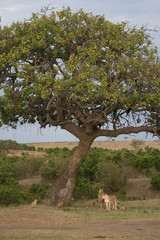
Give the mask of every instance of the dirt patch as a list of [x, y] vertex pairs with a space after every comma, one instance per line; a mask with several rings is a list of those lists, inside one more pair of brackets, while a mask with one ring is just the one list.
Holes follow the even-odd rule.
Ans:
[[41, 176], [37, 175], [39, 176], [35, 176], [31, 178], [25, 179], [19, 181], [19, 184], [22, 190], [27, 190], [25, 189], [31, 188], [29, 187], [33, 184], [38, 184], [42, 183], [42, 181]]
[[43, 152], [34, 151], [20, 150], [9, 150], [9, 154], [8, 152], [7, 156], [13, 156], [14, 155], [22, 157], [23, 152], [24, 153], [28, 155], [33, 157], [38, 158], [42, 157], [45, 153]]
[[[104, 209], [99, 209], [98, 207], [92, 208], [87, 206], [83, 207], [71, 207], [66, 209], [58, 210], [52, 207], [39, 205], [36, 209], [29, 206], [24, 206], [6, 209], [0, 209], [0, 239], [41, 239], [57, 239], [55, 240], [63, 239], [67, 240], [68, 239], [111, 239], [115, 240], [119, 239], [128, 240], [146, 240], [159, 239], [160, 235], [160, 218], [154, 210], [157, 206], [158, 202], [154, 202], [154, 207], [152, 202], [141, 203], [141, 206], [148, 205], [148, 214], [141, 212], [140, 204], [138, 201], [136, 206], [134, 202], [135, 209], [129, 204], [126, 211], [113, 211], [108, 212]], [[139, 212], [139, 216], [136, 216], [137, 212]], [[153, 206], [151, 210], [151, 206]], [[160, 212], [159, 207], [158, 210]]]
[[134, 197], [132, 196], [137, 197], [141, 199], [156, 198], [160, 198], [160, 191], [153, 190], [151, 183], [150, 185], [151, 179], [149, 178], [145, 178], [139, 177], [141, 178], [132, 178], [128, 179], [127, 183], [125, 188], [127, 192], [127, 196]]

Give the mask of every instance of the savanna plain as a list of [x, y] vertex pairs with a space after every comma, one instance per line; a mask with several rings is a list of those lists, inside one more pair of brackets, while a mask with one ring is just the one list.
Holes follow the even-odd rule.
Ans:
[[[74, 240], [78, 239], [85, 240], [104, 239], [108, 240], [110, 239], [117, 240], [121, 239], [126, 240], [149, 240], [160, 239], [160, 196], [159, 192], [150, 190], [149, 180], [140, 178], [141, 179], [131, 179], [128, 186], [128, 192], [131, 191], [137, 193], [142, 191], [146, 191], [145, 195], [148, 196], [145, 200], [123, 201], [118, 202], [120, 207], [123, 203], [125, 209], [121, 211], [119, 206], [117, 210], [106, 211], [105, 207], [100, 209], [97, 202], [94, 198], [95, 204], [93, 207], [93, 200], [80, 200], [72, 202], [70, 206], [60, 209], [55, 208], [46, 202], [38, 204], [35, 208], [28, 204], [17, 206], [0, 207], [0, 240], [10, 239], [11, 240], [41, 240], [46, 239], [65, 240], [70, 239]], [[120, 142], [118, 147], [118, 142], [111, 143], [110, 148], [112, 148], [112, 144], [120, 149], [125, 143]], [[62, 144], [61, 147], [73, 147], [74, 143], [58, 143], [58, 145]], [[104, 143], [98, 142], [98, 147], [108, 148], [108, 142]], [[58, 147], [51, 143], [46, 146], [53, 147]], [[160, 148], [160, 143], [156, 143], [158, 148]], [[39, 147], [45, 147], [42, 143]], [[147, 195], [147, 191], [149, 191], [149, 195]]]

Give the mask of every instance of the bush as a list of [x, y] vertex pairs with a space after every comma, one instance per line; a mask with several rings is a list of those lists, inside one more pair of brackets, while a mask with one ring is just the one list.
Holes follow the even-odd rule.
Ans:
[[0, 189], [0, 205], [7, 205], [5, 206], [12, 205], [18, 205], [26, 203], [30, 203], [33, 199], [33, 197], [31, 193], [27, 192], [22, 192], [18, 189], [15, 187], [11, 187], [9, 188], [5, 186], [2, 186]]
[[19, 159], [15, 165], [15, 173], [16, 179], [21, 180], [21, 179], [25, 179], [37, 174], [39, 170], [39, 161], [36, 157], [26, 156], [22, 157], [24, 158]]
[[140, 148], [144, 145], [144, 141], [142, 140], [134, 139], [131, 141], [131, 145], [134, 149], [134, 150], [136, 154]]
[[123, 169], [121, 168], [116, 164], [112, 162], [100, 162], [98, 165], [98, 169], [99, 169], [96, 177], [99, 183], [104, 185], [104, 191], [108, 193], [111, 193], [119, 191], [122, 187], [124, 187], [127, 181], [126, 177], [123, 172]]
[[152, 168], [154, 168], [158, 171], [160, 171], [160, 150], [158, 149], [157, 149], [146, 147], [144, 152], [142, 149], [138, 151], [136, 155], [135, 156], [134, 161], [132, 161], [132, 165], [141, 172], [145, 173], [146, 176], [150, 177], [152, 173]]
[[23, 199], [21, 193], [17, 188], [13, 187], [9, 188], [5, 186], [2, 186], [0, 189], [0, 204], [3, 205], [15, 204], [19, 204], [23, 202]]
[[22, 150], [31, 151], [35, 151], [36, 150], [35, 146], [29, 146], [25, 144], [21, 144], [21, 148]]
[[75, 199], [81, 199], [86, 198], [84, 199], [90, 198], [88, 199], [97, 198], [98, 193], [98, 189], [97, 188], [93, 188], [89, 182], [88, 183], [87, 179], [82, 177], [83, 178], [77, 178], [76, 183], [76, 185], [73, 196], [74, 196]]
[[55, 149], [53, 148], [45, 148], [45, 152], [48, 154], [50, 154], [54, 153]]
[[118, 194], [116, 194], [116, 195], [119, 200], [125, 201], [127, 198], [127, 194], [126, 189], [122, 188], [122, 190], [121, 188]]
[[33, 195], [35, 196], [33, 197], [40, 199], [38, 198], [43, 199], [46, 197], [48, 189], [49, 189], [49, 185], [47, 184], [32, 184], [32, 185], [29, 190], [29, 192]]
[[78, 176], [84, 177], [85, 178], [89, 181], [91, 182], [95, 181], [95, 173], [96, 173], [98, 169], [97, 167], [98, 161], [102, 153], [100, 153], [104, 150], [103, 149], [93, 148], [91, 148], [82, 165], [79, 170]]
[[37, 151], [42, 152], [44, 151], [44, 148], [42, 147], [38, 147]]
[[19, 145], [16, 141], [8, 140], [0, 140], [0, 154], [5, 155], [7, 154], [9, 150], [17, 150], [21, 149], [20, 144]]
[[[61, 152], [58, 153], [58, 155], [55, 155], [53, 152], [50, 156], [46, 156], [41, 162], [41, 164], [40, 173], [42, 177], [45, 181], [49, 181], [55, 179], [64, 172], [68, 163], [70, 156], [70, 152], [69, 154], [65, 152], [64, 154], [62, 151], [62, 149], [61, 148]], [[58, 147], [57, 149], [56, 147], [56, 152], [58, 148], [58, 152], [59, 151]]]
[[8, 205], [12, 204], [17, 205], [22, 204], [26, 202], [31, 202], [32, 198], [33, 198], [31, 194], [28, 192], [21, 192], [20, 189], [18, 182], [13, 178], [9, 177], [11, 178], [6, 178], [5, 184], [0, 188], [0, 204], [3, 205]]
[[49, 181], [57, 178], [58, 174], [56, 169], [50, 167], [50, 166], [48, 167], [42, 167], [40, 173], [41, 173], [41, 177], [46, 181]]
[[16, 162], [21, 158], [15, 156], [11, 157], [9, 157], [3, 156], [5, 157], [1, 157], [0, 160], [0, 184], [1, 184], [5, 183], [6, 179], [6, 178], [11, 177], [15, 178], [15, 166]]
[[154, 190], [160, 190], [160, 174], [159, 173], [155, 173], [152, 177], [151, 180], [151, 184]]

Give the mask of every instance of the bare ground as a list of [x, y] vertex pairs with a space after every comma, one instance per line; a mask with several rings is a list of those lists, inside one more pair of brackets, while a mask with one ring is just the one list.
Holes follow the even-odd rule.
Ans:
[[94, 208], [90, 206], [90, 202], [84, 202], [83, 205], [76, 204], [68, 208], [58, 210], [50, 206], [38, 205], [35, 209], [30, 206], [25, 206], [6, 208], [0, 208], [0, 239], [9, 239], [13, 240], [20, 239], [32, 240], [37, 239], [39, 240], [44, 239], [57, 239], [55, 240], [64, 239], [64, 240], [71, 239], [79, 239], [83, 240], [104, 239], [108, 240], [110, 239], [117, 240], [121, 239], [126, 240], [153, 240], [160, 239], [160, 205], [159, 207], [160, 200], [158, 200], [125, 202], [126, 207], [125, 211], [113, 211], [108, 212], [104, 209], [99, 209], [98, 206], [94, 207]]

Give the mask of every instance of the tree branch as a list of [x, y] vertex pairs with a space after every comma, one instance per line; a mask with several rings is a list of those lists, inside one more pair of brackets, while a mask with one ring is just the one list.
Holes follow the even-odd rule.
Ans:
[[122, 134], [141, 133], [139, 132], [148, 132], [152, 133], [156, 135], [158, 134], [157, 131], [156, 127], [152, 126], [141, 126], [137, 127], [128, 127], [122, 128], [115, 130], [109, 130], [99, 129], [99, 130], [96, 134], [96, 138], [101, 136], [112, 137], [116, 137]]
[[68, 131], [72, 134], [79, 139], [80, 139], [85, 136], [85, 132], [83, 128], [81, 127], [76, 126], [73, 122], [68, 120], [69, 121], [66, 121], [62, 123], [58, 124], [60, 125], [62, 129], [64, 129]]

